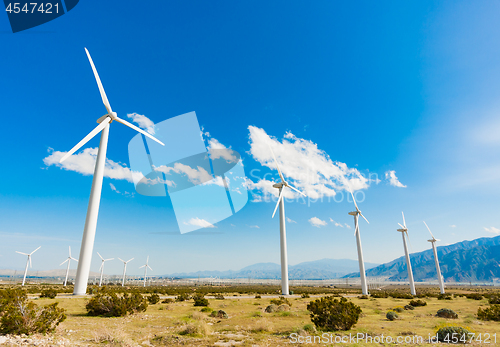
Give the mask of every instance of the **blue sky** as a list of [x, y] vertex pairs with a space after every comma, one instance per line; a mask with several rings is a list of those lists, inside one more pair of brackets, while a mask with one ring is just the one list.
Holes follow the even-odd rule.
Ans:
[[[500, 191], [500, 29], [496, 15], [500, 9], [498, 2], [363, 2], [354, 4], [328, 1], [222, 2], [195, 1], [124, 4], [112, 0], [97, 4], [83, 1], [69, 13], [39, 27], [12, 35], [6, 14], [0, 16], [0, 39], [3, 46], [1, 83], [3, 131], [0, 141], [4, 160], [0, 198], [0, 268], [23, 268], [25, 259], [13, 251], [30, 252], [41, 244], [42, 248], [33, 256], [33, 270], [55, 269], [66, 258], [68, 244], [78, 256], [92, 177], [43, 163], [53, 151], [68, 151], [96, 125], [95, 120], [105, 113], [84, 49], [91, 53], [114, 110], [122, 117], [136, 112], [156, 123], [193, 111], [209, 137], [241, 154], [247, 178], [254, 169], [278, 179], [277, 172], [265, 166], [262, 152], [252, 152], [251, 129], [261, 129], [276, 141], [315, 146], [332, 160], [380, 181], [367, 182], [362, 188], [365, 198], [359, 205], [370, 224], [360, 222], [365, 261], [382, 263], [403, 255], [402, 241], [396, 229], [404, 210], [414, 252], [429, 248], [424, 219], [443, 244], [499, 235], [498, 198]], [[271, 217], [274, 203], [258, 202], [259, 189], [251, 190], [248, 204], [235, 215], [204, 231], [208, 233], [181, 234], [169, 199], [134, 195], [134, 184], [125, 179], [105, 178], [91, 270], [99, 269], [97, 251], [107, 258], [137, 259], [127, 267], [130, 274], [137, 274], [147, 255], [156, 275], [183, 271], [236, 269], [258, 262], [279, 262], [279, 220]], [[307, 204], [287, 202], [286, 215], [294, 221], [287, 224], [289, 264], [326, 258], [357, 258], [356, 249], [351, 218], [352, 202], [318, 202]], [[129, 168], [127, 147], [135, 132], [119, 124], [112, 124], [107, 158]], [[384, 174], [393, 170], [404, 187], [392, 186]], [[123, 265], [115, 261], [106, 264], [106, 272], [120, 274]], [[278, 157], [293, 167], [293, 154]], [[309, 220], [314, 217], [327, 224], [313, 226]], [[98, 136], [84, 147], [97, 148]]]

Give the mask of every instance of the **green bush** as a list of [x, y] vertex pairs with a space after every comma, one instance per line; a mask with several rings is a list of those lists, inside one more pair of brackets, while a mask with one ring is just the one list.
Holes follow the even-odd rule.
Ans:
[[446, 326], [441, 328], [437, 331], [437, 335], [438, 341], [442, 342], [451, 343], [466, 343], [470, 338], [471, 331], [465, 327], [457, 326]]
[[469, 294], [465, 294], [465, 295], [468, 299], [479, 300], [483, 299], [483, 296], [481, 294], [475, 293], [471, 293]]
[[427, 304], [428, 303], [422, 300], [418, 299], [419, 300], [412, 300], [409, 302], [409, 306], [410, 305], [414, 307], [417, 307], [426, 306]]
[[174, 300], [170, 298], [165, 298], [167, 299], [164, 299], [161, 303], [167, 304], [175, 302], [174, 301]]
[[256, 296], [255, 294], [255, 299], [261, 299], [261, 295], [257, 294]]
[[213, 310], [211, 308], [207, 307], [204, 307], [199, 311], [204, 312], [212, 312]]
[[307, 308], [310, 312], [311, 321], [319, 328], [327, 330], [339, 331], [340, 330], [346, 331], [356, 324], [362, 311], [360, 307], [344, 298], [338, 299], [331, 297], [324, 297], [310, 302], [307, 306]]
[[151, 294], [151, 295], [147, 297], [147, 301], [150, 302], [148, 303], [153, 305], [156, 304], [160, 301], [160, 296], [157, 294]]
[[366, 295], [363, 295], [359, 296], [359, 299], [366, 299], [370, 298]]
[[389, 294], [388, 296], [387, 292], [381, 291], [382, 292], [377, 292], [371, 293], [371, 297], [374, 298], [388, 298]]
[[202, 295], [196, 295], [194, 298], [194, 306], [205, 306], [205, 307], [209, 305], [209, 301]]
[[227, 319], [228, 317], [227, 313], [226, 312], [222, 310], [217, 310], [219, 311], [214, 310], [211, 314], [211, 317], [218, 318]]
[[119, 297], [114, 291], [109, 290], [105, 287], [102, 287], [89, 301], [86, 305], [88, 315], [93, 316], [118, 317], [133, 313], [146, 311], [148, 304], [146, 299], [138, 292], [134, 292], [130, 294], [126, 293]]
[[40, 298], [48, 298], [52, 299], [56, 298], [57, 294], [57, 290], [53, 289], [46, 289], [41, 291]]
[[214, 297], [215, 299], [220, 300], [224, 300], [225, 298], [222, 294], [218, 293], [219, 294], [215, 294]]
[[444, 318], [448, 318], [457, 319], [459, 315], [452, 310], [447, 308], [443, 308], [439, 310], [438, 309], [436, 316]]
[[406, 310], [413, 310], [416, 308], [414, 306], [410, 305], [405, 305], [404, 308]]
[[310, 298], [310, 295], [307, 293], [303, 293], [301, 296], [301, 298]]
[[182, 293], [178, 295], [175, 300], [178, 302], [181, 302], [185, 301], [190, 300], [191, 297], [190, 296], [188, 293]]
[[278, 298], [280, 299], [274, 299], [270, 300], [270, 303], [275, 305], [279, 306], [283, 304], [286, 304], [291, 307], [292, 305], [290, 301], [286, 298], [282, 296]]
[[439, 294], [437, 298], [439, 299], [437, 300], [451, 300], [453, 299], [452, 294], [446, 293], [444, 294]]
[[478, 308], [478, 314], [477, 312], [478, 319], [483, 320], [500, 321], [500, 304], [493, 304], [489, 307], [484, 309]]
[[500, 304], [500, 296], [499, 296], [494, 295], [490, 296], [488, 300], [489, 304]]
[[397, 306], [393, 308], [392, 311], [399, 313], [403, 312], [404, 310], [405, 309], [401, 306]]
[[397, 313], [393, 311], [389, 311], [388, 313], [387, 311], [386, 317], [388, 320], [393, 321], [399, 318], [399, 317]]
[[58, 307], [58, 303], [55, 303], [41, 307], [32, 302], [28, 301], [26, 291], [19, 289], [7, 289], [0, 292], [0, 333], [5, 334], [11, 334], [15, 335], [39, 333], [45, 334], [54, 331], [59, 323], [66, 319], [65, 310]]

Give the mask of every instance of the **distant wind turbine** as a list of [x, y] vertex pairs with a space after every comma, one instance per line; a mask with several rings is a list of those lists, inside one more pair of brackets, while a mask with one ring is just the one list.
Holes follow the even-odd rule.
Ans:
[[286, 222], [284, 204], [284, 200], [283, 196], [284, 190], [287, 187], [305, 196], [306, 195], [294, 187], [287, 183], [280, 169], [277, 161], [273, 151], [269, 145], [269, 147], [271, 152], [278, 172], [281, 180], [281, 182], [274, 184], [273, 187], [279, 189], [279, 197], [275, 208], [272, 217], [273, 219], [279, 205], [280, 211], [279, 215], [280, 217], [280, 242], [281, 264], [281, 275], [282, 295], [289, 295], [288, 267], [287, 256], [286, 228]]
[[122, 287], [123, 287], [125, 282], [126, 274], [127, 263], [133, 260], [135, 258], [132, 258], [127, 261], [121, 260], [123, 259], [117, 258], [124, 263], [123, 277], [122, 280]]
[[438, 281], [440, 289], [441, 294], [445, 294], [444, 284], [443, 277], [442, 277], [439, 263], [438, 259], [437, 250], [435, 245], [435, 241], [436, 242], [441, 240], [435, 238], [430, 229], [427, 225], [425, 221], [423, 221], [428, 230], [431, 235], [432, 239], [428, 240], [428, 242], [431, 242], [433, 250], [437, 275], [438, 277]]
[[359, 267], [360, 271], [361, 287], [363, 295], [368, 295], [368, 291], [367, 284], [366, 275], [363, 256], [361, 241], [359, 229], [359, 225], [358, 220], [360, 215], [369, 225], [369, 223], [365, 216], [361, 212], [358, 207], [353, 193], [351, 189], [349, 188], [356, 210], [357, 211], [351, 212], [347, 214], [354, 216], [354, 220], [355, 230], [354, 234], [356, 237], [358, 257]]
[[148, 267], [152, 272], [154, 270], [148, 265], [149, 259], [149, 255], [147, 258], [146, 264], [138, 268], [143, 268], [144, 266], [145, 270], [144, 277], [144, 281], [143, 285], [145, 288], [146, 284], [147, 272]]
[[101, 117], [96, 122], [100, 124], [60, 159], [61, 163], [89, 141], [101, 131], [101, 137], [96, 160], [92, 185], [80, 252], [80, 260], [78, 265], [73, 295], [85, 295], [89, 275], [94, 242], [97, 223], [103, 179], [106, 157], [109, 130], [111, 122], [116, 121], [129, 127], [148, 137], [162, 145], [163, 143], [148, 133], [134, 125], [118, 117], [116, 112], [113, 112], [104, 90], [103, 86], [88, 50], [85, 47], [85, 50], [97, 82], [101, 97], [108, 114]]
[[97, 251], [97, 253], [101, 259], [102, 260], [101, 265], [99, 270], [100, 272], [100, 277], [99, 286], [101, 286], [102, 282], [104, 266], [104, 263], [107, 261], [113, 260], [115, 258], [104, 259]]
[[74, 261], [78, 262], [78, 260], [72, 257], [71, 254], [71, 248], [69, 245], [69, 255], [67, 259], [62, 263], [61, 262], [60, 266], [67, 262], [68, 263], [67, 266], [66, 274], [64, 284], [63, 286], [65, 286], [67, 285], [68, 275], [69, 275], [70, 263], [71, 260], [76, 260]]
[[[404, 214], [402, 211], [403, 222], [404, 226], [399, 223], [398, 223], [401, 228], [396, 230], [402, 233], [402, 235], [404, 248], [406, 259], [408, 274], [409, 279], [410, 289], [412, 295], [416, 295], [414, 280], [412, 270], [410, 258], [407, 245], [406, 238], [408, 238], [408, 242], [409, 242], [408, 229], [407, 230]], [[405, 235], [406, 233], [406, 237], [405, 239]]]
[[22, 283], [22, 287], [23, 285], [24, 287], [27, 274], [28, 268], [28, 263], [30, 267], [32, 267], [32, 263], [31, 258], [32, 254], [36, 252], [37, 250], [41, 248], [41, 246], [30, 253], [29, 254], [17, 251], [15, 252], [24, 255], [25, 255], [28, 257], [26, 265], [23, 279]]

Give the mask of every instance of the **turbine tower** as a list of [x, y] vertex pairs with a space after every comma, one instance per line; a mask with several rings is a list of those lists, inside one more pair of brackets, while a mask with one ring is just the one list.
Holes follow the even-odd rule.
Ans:
[[101, 259], [102, 260], [101, 265], [99, 270], [100, 272], [100, 277], [99, 286], [101, 286], [102, 282], [104, 266], [104, 263], [107, 261], [112, 260], [115, 258], [104, 259], [97, 251], [97, 253]]
[[355, 233], [357, 245], [358, 258], [360, 273], [361, 284], [362, 294], [364, 295], [368, 295], [368, 291], [367, 284], [365, 269], [363, 256], [359, 228], [359, 216], [363, 217], [368, 224], [369, 223], [365, 216], [361, 212], [358, 207], [353, 193], [350, 188], [350, 192], [356, 209], [356, 211], [350, 212], [347, 214], [354, 216]]
[[274, 153], [270, 146], [269, 148], [273, 157], [278, 172], [281, 180], [281, 182], [274, 184], [273, 187], [279, 189], [279, 197], [275, 208], [272, 217], [273, 219], [279, 205], [280, 227], [280, 242], [281, 264], [281, 273], [282, 295], [289, 295], [288, 270], [287, 255], [287, 251], [285, 217], [284, 202], [283, 193], [285, 188], [287, 187], [305, 196], [306, 195], [287, 183], [280, 169]]
[[67, 266], [66, 274], [64, 284], [63, 286], [66, 286], [67, 284], [68, 277], [69, 273], [70, 263], [71, 260], [74, 260], [78, 262], [78, 260], [72, 257], [71, 254], [71, 248], [69, 245], [69, 256], [64, 262], [60, 264], [60, 266], [67, 262], [68, 263]]
[[[402, 211], [403, 222], [404, 226], [399, 223], [398, 223], [401, 228], [396, 230], [402, 233], [402, 235], [404, 248], [405, 252], [407, 267], [410, 286], [411, 295], [416, 295], [414, 280], [411, 265], [410, 258], [407, 245], [406, 238], [408, 238], [408, 242], [409, 242], [408, 229], [407, 230], [404, 214]], [[406, 237], [405, 239], [405, 235], [406, 233]]]
[[433, 250], [436, 268], [437, 275], [438, 277], [438, 281], [440, 289], [441, 294], [445, 294], [444, 284], [443, 277], [442, 277], [439, 263], [438, 258], [437, 250], [435, 244], [436, 241], [440, 241], [441, 240], [435, 238], [432, 233], [430, 229], [427, 225], [425, 221], [424, 222], [424, 223], [428, 230], [431, 235], [432, 239], [428, 240], [428, 242], [431, 242]]
[[125, 282], [126, 274], [127, 263], [133, 260], [135, 258], [131, 258], [131, 259], [127, 261], [121, 260], [123, 259], [117, 258], [124, 263], [123, 277], [122, 280], [122, 287], [123, 287]]
[[99, 209], [102, 186], [106, 157], [109, 129], [110, 125], [114, 120], [131, 128], [163, 145], [163, 143], [148, 133], [128, 122], [118, 117], [116, 112], [113, 112], [92, 59], [87, 49], [85, 48], [86, 53], [93, 71], [100, 93], [103, 103], [108, 113], [101, 117], [96, 121], [100, 124], [93, 130], [66, 154], [61, 158], [60, 164], [89, 141], [101, 131], [101, 137], [98, 149], [87, 213], [80, 252], [80, 260], [78, 265], [73, 295], [85, 295], [89, 275], [97, 222]]
[[34, 253], [39, 249], [41, 248], [41, 246], [39, 247], [29, 254], [17, 251], [15, 252], [24, 255], [25, 255], [28, 257], [26, 265], [23, 279], [22, 283], [22, 287], [23, 285], [24, 287], [27, 274], [28, 268], [28, 263], [31, 268], [32, 266], [31, 257], [33, 253]]
[[149, 256], [148, 255], [146, 264], [138, 268], [143, 268], [144, 266], [145, 270], [144, 277], [144, 281], [143, 285], [145, 288], [146, 284], [147, 272], [148, 267], [151, 271], [153, 271], [151, 267], [148, 264], [149, 260]]

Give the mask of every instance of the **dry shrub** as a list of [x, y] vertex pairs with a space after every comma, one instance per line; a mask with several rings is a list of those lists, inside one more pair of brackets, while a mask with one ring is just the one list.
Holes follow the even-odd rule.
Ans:
[[89, 341], [94, 343], [105, 344], [108, 346], [132, 347], [136, 345], [128, 336], [123, 330], [111, 330], [104, 328], [93, 333], [93, 338]]
[[259, 319], [251, 325], [247, 327], [247, 331], [254, 333], [273, 332], [274, 329], [272, 323], [268, 320], [264, 318], [263, 319]]
[[198, 311], [196, 311], [192, 313], [191, 318], [198, 321], [203, 321], [205, 317], [206, 316], [202, 313]]
[[210, 327], [207, 323], [203, 321], [198, 321], [200, 322], [186, 324], [180, 331], [179, 334], [182, 335], [187, 335], [195, 337], [196, 336], [202, 336], [202, 337], [210, 335], [212, 333]]

